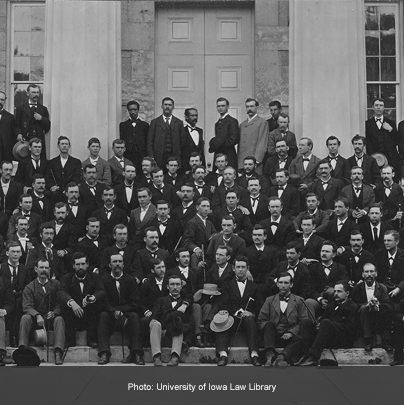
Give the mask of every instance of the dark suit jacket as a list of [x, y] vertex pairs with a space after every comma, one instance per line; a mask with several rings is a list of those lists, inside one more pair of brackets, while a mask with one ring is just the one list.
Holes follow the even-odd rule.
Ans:
[[193, 295], [199, 290], [203, 288], [204, 281], [203, 272], [199, 270], [192, 268], [189, 265], [188, 272], [188, 278], [186, 278], [181, 272], [180, 268], [177, 266], [172, 268], [167, 271], [167, 279], [171, 275], [176, 275], [180, 277], [182, 281], [184, 281], [183, 287], [188, 289], [188, 293]]
[[147, 187], [149, 190], [153, 183], [151, 177], [150, 178], [146, 178], [146, 176], [142, 173], [138, 174], [137, 174], [134, 181], [137, 188]]
[[346, 249], [341, 255], [337, 256], [335, 260], [345, 266], [346, 269], [349, 275], [349, 279], [356, 283], [362, 279], [362, 273], [364, 264], [369, 263], [374, 263], [375, 258], [373, 254], [368, 251], [364, 249], [360, 252], [358, 263], [357, 264], [353, 253], [351, 249]]
[[156, 216], [156, 208], [152, 203], [146, 213], [142, 222], [140, 219], [141, 207], [137, 207], [136, 209], [132, 210], [130, 215], [129, 230], [128, 228], [130, 240], [138, 244], [143, 245], [144, 230], [149, 227], [152, 221]]
[[[300, 209], [300, 195], [298, 190], [294, 187], [290, 185], [286, 185], [281, 196], [282, 206], [283, 206], [282, 211], [282, 216], [292, 221], [299, 213]], [[279, 186], [275, 186], [270, 188], [269, 197], [273, 196], [278, 197], [278, 192]]]
[[[139, 250], [134, 262], [135, 276], [141, 280], [152, 277], [150, 260], [154, 258], [151, 252], [146, 248]], [[165, 264], [167, 270], [173, 266], [170, 253], [166, 250], [158, 248], [156, 252], [154, 253], [158, 259], [162, 260]]]
[[125, 121], [120, 123], [119, 126], [120, 139], [124, 139], [125, 143], [126, 150], [124, 154], [125, 158], [126, 158], [135, 164], [138, 172], [141, 172], [141, 164], [143, 157], [147, 156], [147, 137], [149, 129], [149, 124], [139, 119], [136, 120], [136, 125], [134, 128], [132, 125], [132, 121], [133, 120], [129, 119]]
[[[17, 235], [15, 234], [14, 234], [9, 236], [9, 242], [17, 242], [21, 245], [22, 254], [19, 260], [19, 263], [25, 265], [29, 268], [32, 266], [33, 254], [34, 252], [37, 248], [38, 242], [37, 244], [37, 239], [34, 237], [29, 237], [27, 242], [25, 245], [26, 248], [24, 249], [22, 244], [19, 240]], [[31, 244], [31, 246], [28, 245]]]
[[[366, 284], [365, 282], [355, 285], [351, 294], [351, 299], [359, 305], [366, 305], [368, 301], [365, 288]], [[376, 297], [380, 303], [389, 303], [389, 298], [387, 292], [387, 288], [385, 285], [375, 281], [374, 297]]]
[[[369, 206], [375, 202], [375, 196], [372, 187], [368, 185], [364, 184], [362, 186], [362, 190], [360, 195], [362, 196], [362, 207], [358, 207], [368, 212], [369, 210]], [[346, 185], [341, 191], [340, 195], [341, 197], [345, 197], [349, 202], [352, 209], [353, 209], [357, 208], [353, 206], [353, 198], [354, 194], [353, 187], [352, 185]]]
[[389, 292], [398, 286], [402, 290], [396, 297], [400, 299], [404, 298], [404, 250], [398, 249], [394, 260], [391, 269], [388, 257], [388, 252], [384, 248], [377, 251], [375, 255], [375, 264], [378, 270], [377, 280], [382, 283], [385, 284]]
[[137, 196], [137, 188], [134, 182], [133, 184], [131, 200], [128, 203], [126, 192], [126, 188], [125, 184], [122, 183], [115, 186], [116, 198], [115, 202], [116, 206], [122, 209], [126, 212], [127, 216], [131, 217], [130, 216], [131, 211], [140, 206], [139, 205], [139, 204]]
[[[53, 206], [49, 198], [45, 197], [45, 196], [41, 198], [38, 197], [34, 194], [32, 188], [29, 192], [29, 193], [32, 197], [33, 200], [32, 211], [33, 212], [41, 216], [42, 217], [42, 221], [48, 221], [52, 220], [53, 216]], [[43, 205], [43, 209], [41, 206], [40, 201], [41, 201]]]
[[268, 218], [269, 218], [270, 214], [268, 210], [269, 199], [266, 195], [260, 194], [257, 207], [254, 214], [251, 203], [251, 198], [249, 194], [243, 197], [243, 199], [240, 199], [240, 205], [248, 209], [250, 213], [249, 217], [251, 221], [252, 226]]
[[179, 200], [175, 192], [174, 187], [168, 184], [164, 184], [163, 189], [158, 189], [153, 185], [152, 184], [149, 188], [152, 194], [152, 204], [156, 205], [157, 201], [162, 200], [164, 200], [170, 203], [171, 207], [175, 207], [179, 204]]
[[209, 152], [215, 154], [214, 157], [219, 153], [224, 153], [227, 157], [229, 166], [234, 167], [237, 171], [238, 164], [237, 159], [237, 155], [235, 150], [235, 146], [239, 143], [240, 137], [239, 128], [239, 124], [237, 120], [229, 115], [225, 115], [227, 117], [221, 118], [215, 123], [215, 136], [210, 140], [209, 145]]
[[252, 245], [244, 249], [243, 255], [247, 257], [249, 261], [249, 270], [256, 284], [264, 284], [267, 276], [271, 271], [278, 263], [278, 248], [272, 245], [270, 246], [264, 245], [264, 250], [262, 251], [257, 250], [256, 246]]
[[286, 244], [295, 238], [295, 229], [293, 223], [289, 220], [281, 216], [280, 222], [274, 235], [271, 229], [271, 216], [269, 218], [260, 222], [260, 223], [267, 231], [267, 238], [265, 242], [266, 245], [270, 245], [272, 244], [277, 246], [285, 251], [286, 251]]
[[275, 129], [279, 127], [278, 122], [277, 124], [277, 119], [275, 119], [272, 117], [267, 120], [269, 129], [269, 132], [271, 132]]
[[[334, 170], [331, 170], [331, 177], [342, 181], [344, 185], [346, 185], [350, 183], [350, 170], [351, 168], [348, 162], [348, 160], [339, 155], [338, 156], [336, 160], [336, 165]], [[329, 155], [322, 160], [328, 160], [329, 162], [333, 162]]]
[[398, 145], [400, 149], [400, 153], [402, 153], [401, 147], [402, 147], [396, 127], [396, 123], [389, 118], [383, 117], [383, 122], [387, 122], [393, 128], [391, 132], [389, 132], [382, 127], [379, 130], [374, 116], [366, 121], [365, 126], [366, 146], [366, 150], [369, 155], [373, 155], [375, 153], [381, 153], [386, 156], [390, 164], [395, 168], [395, 173], [400, 174], [400, 165], [402, 158], [397, 150]]
[[164, 184], [168, 184], [174, 187], [175, 191], [176, 191], [180, 190], [182, 185], [186, 182], [186, 176], [183, 174], [178, 174], [177, 172], [177, 176], [175, 178], [170, 175], [167, 172], [164, 176]]
[[288, 130], [285, 137], [283, 137], [279, 127], [269, 132], [268, 139], [268, 143], [267, 152], [269, 156], [276, 156], [276, 152], [275, 147], [277, 142], [281, 140], [285, 140], [287, 145], [289, 148], [288, 155], [295, 159], [298, 150], [297, 146], [296, 137], [294, 133]]
[[[108, 160], [109, 167], [110, 166], [112, 181], [112, 186], [114, 187], [124, 182], [124, 169], [120, 163], [116, 158], [115, 155]], [[124, 157], [123, 159], [124, 161], [124, 167], [128, 165], [134, 165], [134, 163], [128, 159]]]
[[313, 259], [320, 260], [320, 254], [321, 244], [325, 240], [316, 233], [313, 233], [308, 240], [306, 244], [307, 245], [304, 245], [303, 234], [299, 234], [301, 235], [295, 241], [299, 243], [301, 247], [301, 254], [300, 258]]
[[78, 203], [78, 208], [76, 217], [73, 213], [71, 207], [67, 215], [66, 221], [74, 227], [76, 228], [77, 236], [79, 237], [83, 237], [86, 233], [86, 221], [88, 217], [89, 219], [90, 213], [87, 207], [80, 203]]
[[299, 154], [291, 163], [289, 169], [289, 174], [298, 174], [301, 179], [301, 183], [309, 185], [315, 180], [316, 176], [316, 170], [320, 159], [313, 154], [312, 154], [309, 162], [308, 163], [306, 171], [304, 171], [303, 161], [303, 157]]
[[167, 278], [163, 278], [162, 290], [157, 285], [155, 277], [146, 280], [141, 286], [141, 311], [143, 315], [147, 311], [152, 311], [155, 304], [159, 298], [168, 295], [167, 282]]
[[384, 185], [379, 185], [374, 189], [375, 197], [375, 202], [383, 202], [383, 220], [388, 220], [394, 218], [399, 208], [404, 209], [404, 201], [403, 192], [401, 188], [397, 183], [393, 183], [391, 188], [390, 195], [387, 197], [385, 193], [385, 189]]
[[[279, 168], [279, 159], [278, 155], [273, 155], [275, 156], [270, 156], [267, 160], [264, 167], [263, 174], [265, 176], [273, 180], [276, 176], [276, 172]], [[288, 155], [286, 161], [284, 168], [288, 170], [292, 161], [293, 161], [293, 157]]]
[[[363, 160], [362, 167], [364, 176], [363, 183], [370, 185], [370, 184], [377, 185], [382, 183], [380, 172], [380, 169], [376, 161], [373, 157], [368, 154], [363, 155]], [[355, 166], [357, 166], [357, 161], [354, 155], [347, 159], [349, 166], [350, 170]]]
[[[215, 188], [211, 202], [211, 209], [214, 211], [221, 208], [225, 206], [225, 201], [226, 185], [225, 187], [223, 180], [222, 182], [219, 186]], [[247, 190], [235, 183], [233, 187], [231, 187], [232, 190], [236, 190], [238, 191], [240, 200], [245, 198], [244, 197], [248, 194]]]
[[197, 152], [201, 157], [202, 163], [204, 166], [206, 165], [204, 147], [204, 142], [203, 131], [200, 127], [195, 127], [198, 133], [199, 137], [199, 141], [198, 145], [195, 144], [189, 132], [188, 126], [187, 125], [183, 127], [183, 132], [182, 139], [183, 137], [182, 158], [182, 167], [185, 172], [191, 169], [189, 162], [190, 155], [194, 152]]
[[181, 224], [181, 229], [184, 229], [186, 223], [196, 215], [196, 207], [195, 203], [193, 203], [186, 209], [185, 213], [182, 204], [172, 210], [171, 209], [171, 214], [170, 214], [172, 218]]
[[32, 162], [31, 156], [28, 156], [19, 161], [17, 170], [15, 175], [14, 180], [22, 184], [26, 187], [32, 187], [32, 178], [34, 174], [40, 174], [45, 176], [48, 162], [45, 158], [41, 157], [39, 161], [40, 168], [37, 170], [34, 166]]
[[57, 255], [57, 251], [53, 246], [51, 249], [53, 254], [47, 256], [46, 250], [44, 246], [41, 242], [38, 242], [35, 249], [30, 250], [29, 259], [27, 263], [27, 269], [30, 271], [31, 279], [35, 279], [37, 275], [36, 274], [34, 269], [36, 262], [39, 258], [49, 260], [51, 273], [50, 273], [52, 278], [54, 274], [57, 279], [60, 279], [61, 262], [61, 258]]
[[[327, 225], [329, 221], [329, 215], [328, 211], [322, 211], [321, 209], [317, 209], [317, 210], [314, 215], [314, 218], [316, 226], [316, 233], [322, 235], [323, 235], [326, 229]], [[307, 215], [311, 216], [308, 210], [301, 212], [294, 220], [295, 229], [297, 230], [301, 229], [301, 223], [303, 218]]]
[[86, 236], [76, 244], [76, 251], [85, 253], [89, 262], [90, 267], [101, 269], [101, 263], [102, 255], [105, 249], [109, 246], [108, 241], [108, 234], [100, 234], [97, 240], [98, 242], [98, 247], [93, 240]]
[[217, 251], [218, 246], [226, 244], [227, 246], [231, 247], [233, 251], [229, 261], [232, 262], [238, 255], [242, 253], [245, 248], [245, 241], [240, 237], [234, 234], [233, 234], [228, 242], [224, 244], [223, 236], [222, 232], [217, 234], [213, 235], [209, 243], [206, 253], [206, 260], [209, 266], [214, 263], [215, 259], [216, 249]]
[[[154, 157], [158, 166], [158, 167], [162, 167], [163, 162], [162, 161], [165, 146], [165, 121], [161, 115], [151, 121], [147, 138], [147, 148], [148, 156]], [[181, 163], [182, 153], [182, 147], [183, 143], [182, 139], [183, 133], [183, 122], [179, 119], [173, 116], [172, 116], [170, 124], [172, 135], [172, 139], [173, 155], [180, 159]]]
[[315, 193], [318, 197], [320, 203], [319, 208], [324, 211], [327, 210], [334, 210], [334, 201], [339, 195], [345, 184], [341, 180], [334, 178], [330, 178], [327, 187], [324, 191], [323, 185], [321, 179], [315, 179], [313, 183], [309, 187], [308, 192]]
[[82, 182], [79, 186], [80, 200], [81, 204], [83, 204], [88, 211], [88, 212], [92, 212], [104, 206], [104, 204], [102, 199], [103, 191], [105, 187], [104, 183], [97, 182], [95, 186], [95, 196], [92, 192], [86, 182]]
[[114, 206], [111, 212], [111, 215], [109, 219], [108, 218], [104, 207], [100, 208], [90, 215], [96, 218], [100, 221], [100, 235], [106, 235], [110, 243], [113, 243], [113, 230], [116, 225], [121, 224], [128, 225], [128, 218], [126, 212], [122, 209]]
[[23, 184], [18, 183], [11, 179], [9, 184], [9, 188], [7, 193], [8, 194], [4, 195], [3, 189], [0, 185], [0, 204], [1, 208], [5, 213], [9, 217], [11, 217], [13, 211], [18, 207], [19, 203], [19, 198], [23, 191]]
[[4, 309], [7, 311], [7, 315], [11, 314], [13, 312], [14, 308], [15, 301], [14, 297], [13, 290], [10, 280], [0, 275], [0, 309]]
[[0, 162], [7, 161], [12, 162], [14, 159], [12, 152], [13, 147], [16, 142], [17, 134], [17, 130], [14, 115], [10, 113], [3, 108], [0, 112]]
[[234, 277], [234, 272], [231, 264], [227, 264], [221, 276], [219, 277], [218, 265], [216, 263], [212, 265], [212, 266], [207, 272], [206, 277], [206, 281], [209, 283], [217, 284], [219, 289], [219, 290]]
[[[261, 193], [267, 196], [269, 192], [270, 187], [272, 186], [272, 182], [267, 176], [261, 175], [255, 172], [253, 172], [251, 176], [259, 180], [259, 181], [261, 188]], [[240, 173], [236, 180], [236, 183], [240, 186], [246, 189], [247, 189], [248, 185], [248, 179], [244, 171], [240, 169], [239, 173]]]
[[[34, 212], [31, 211], [30, 214], [28, 222], [28, 226], [27, 235], [29, 237], [38, 237], [39, 235], [39, 228], [43, 221], [42, 217], [38, 214]], [[7, 236], [7, 240], [11, 240], [10, 239], [11, 236], [16, 234], [16, 218], [17, 218], [22, 215], [20, 211], [19, 213], [15, 214], [14, 214], [10, 217], [8, 231]]]
[[[66, 221], [65, 221], [58, 234], [57, 235], [55, 229], [55, 234], [53, 242], [54, 245], [57, 250], [66, 250], [70, 254], [74, 253], [75, 248], [78, 238], [76, 228], [72, 225]], [[55, 224], [56, 226], [55, 219], [46, 223], [46, 225], [55, 228]]]
[[315, 299], [321, 296], [323, 292], [326, 287], [333, 287], [339, 281], [344, 280], [349, 281], [349, 276], [344, 266], [336, 262], [333, 262], [329, 275], [327, 276], [324, 270], [321, 262], [314, 264], [310, 266], [310, 274], [312, 291], [311, 292], [311, 297]]
[[[153, 308], [153, 312], [152, 319], [155, 319], [162, 323], [162, 326], [165, 330], [167, 326], [163, 321], [163, 317], [166, 312], [173, 309], [172, 305], [171, 296], [167, 295], [159, 298], [155, 304]], [[184, 323], [188, 323], [191, 315], [191, 311], [193, 300], [192, 298], [185, 294], [183, 289], [177, 303], [174, 308], [176, 311], [180, 306], [185, 303], [189, 303], [185, 312], [185, 319]]]
[[196, 203], [199, 198], [201, 197], [205, 197], [209, 199], [211, 201], [213, 195], [211, 191], [211, 187], [208, 184], [204, 183], [202, 189], [201, 189], [195, 185], [195, 193], [193, 201]]
[[180, 237], [182, 234], [181, 230], [181, 226], [176, 220], [171, 217], [167, 220], [167, 224], [163, 234], [161, 233], [160, 226], [157, 216], [151, 221], [150, 226], [156, 227], [159, 237], [159, 248], [173, 253], [174, 249], [178, 242]]
[[393, 229], [393, 227], [387, 222], [382, 221], [381, 224], [380, 233], [378, 234], [378, 238], [374, 241], [373, 234], [373, 225], [369, 222], [360, 225], [359, 229], [362, 233], [364, 241], [363, 248], [370, 252], [375, 252], [380, 249], [384, 248], [384, 235], [387, 230]]
[[68, 183], [74, 182], [78, 185], [81, 181], [82, 166], [80, 160], [71, 156], [69, 156], [65, 165], [64, 168], [62, 166], [60, 156], [56, 156], [56, 157], [50, 160], [47, 167], [46, 174], [46, 184], [48, 189], [55, 185], [59, 186], [59, 193], [63, 193]]
[[[20, 264], [18, 266], [17, 283], [17, 287], [14, 292], [14, 296], [21, 297], [24, 289], [31, 281], [31, 277], [30, 273], [24, 265]], [[1, 264], [0, 267], [0, 276], [4, 278], [11, 281], [12, 274], [9, 267], [8, 261]], [[13, 284], [11, 288], [13, 292]]]
[[222, 208], [217, 210], [212, 217], [212, 221], [216, 229], [221, 229], [221, 223], [224, 216], [229, 215], [233, 216], [235, 220], [236, 224], [236, 228], [233, 232], [241, 237], [245, 240], [251, 240], [251, 234], [253, 226], [250, 219], [248, 215], [243, 214], [241, 210], [237, 208], [232, 212], [228, 212], [227, 205]]
[[135, 277], [141, 278], [141, 274], [135, 274], [135, 260], [137, 256], [137, 251], [135, 247], [127, 244], [124, 249], [120, 249], [114, 244], [108, 247], [103, 250], [100, 267], [100, 274], [109, 273], [111, 270], [109, 266], [110, 261], [110, 257], [112, 254], [123, 253], [123, 269], [124, 273]]
[[217, 232], [213, 225], [209, 220], [206, 220], [206, 228], [202, 221], [197, 214], [192, 219], [187, 222], [185, 226], [182, 242], [182, 245], [187, 248], [191, 252], [193, 252], [195, 248], [199, 247], [200, 248], [204, 247], [205, 251], [207, 250], [209, 242], [213, 234]]
[[348, 217], [338, 233], [337, 218], [332, 218], [334, 219], [330, 220], [324, 233], [324, 238], [332, 241], [336, 243], [338, 247], [343, 246], [349, 246], [350, 235], [351, 231], [359, 229], [358, 225], [353, 221]]

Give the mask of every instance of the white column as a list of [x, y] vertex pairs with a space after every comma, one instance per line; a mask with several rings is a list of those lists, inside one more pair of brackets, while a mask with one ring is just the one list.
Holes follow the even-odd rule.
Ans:
[[364, 135], [364, 124], [366, 116], [364, 5], [363, 0], [290, 0], [290, 104], [291, 126], [298, 137], [305, 136], [314, 139], [314, 154], [322, 159], [327, 153], [324, 139], [333, 134], [342, 141], [340, 152], [346, 158], [354, 153], [349, 140], [357, 133]]
[[50, 140], [50, 156], [54, 157], [58, 152], [56, 139], [61, 135], [69, 137], [72, 143], [71, 154], [83, 160], [88, 156], [87, 141], [92, 137], [99, 138], [102, 146], [101, 155], [107, 159], [111, 146], [112, 140], [118, 137], [118, 125], [121, 118], [121, 36], [120, 1], [98, 1], [46, 0], [45, 88], [44, 103], [49, 109], [52, 125]]

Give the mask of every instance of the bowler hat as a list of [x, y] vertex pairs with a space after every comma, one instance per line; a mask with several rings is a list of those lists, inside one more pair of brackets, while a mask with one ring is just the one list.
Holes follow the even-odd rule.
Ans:
[[231, 328], [234, 323], [234, 318], [228, 314], [227, 310], [226, 313], [227, 314], [223, 314], [217, 313], [214, 317], [210, 324], [210, 327], [212, 331], [217, 332], [223, 332]]
[[218, 286], [217, 284], [213, 284], [207, 283], [203, 285], [202, 293], [208, 295], [221, 295], [221, 293], [222, 292], [218, 291]]
[[45, 329], [43, 328], [39, 329], [36, 329], [34, 332], [34, 340], [35, 346], [46, 346], [47, 342], [47, 334]]
[[296, 174], [291, 174], [289, 175], [288, 184], [294, 187], [299, 187], [301, 183], [301, 179], [300, 175]]
[[328, 301], [332, 301], [334, 298], [334, 288], [332, 287], [326, 287], [323, 292], [323, 298], [327, 300]]
[[29, 143], [25, 141], [18, 141], [13, 147], [13, 148], [12, 152], [14, 157], [16, 160], [20, 160], [24, 158], [25, 157], [29, 156], [30, 153], [29, 148]]
[[380, 153], [375, 153], [371, 155], [376, 161], [379, 167], [383, 168], [384, 167], [388, 165], [388, 160], [386, 156], [384, 154]]
[[21, 346], [13, 352], [12, 357], [17, 366], [39, 366], [41, 362], [37, 354], [36, 350], [30, 347], [22, 346]]
[[163, 315], [163, 324], [166, 328], [168, 333], [172, 336], [176, 336], [180, 335], [184, 332], [185, 328], [184, 323], [186, 318], [184, 313], [180, 311], [173, 309], [168, 309]]

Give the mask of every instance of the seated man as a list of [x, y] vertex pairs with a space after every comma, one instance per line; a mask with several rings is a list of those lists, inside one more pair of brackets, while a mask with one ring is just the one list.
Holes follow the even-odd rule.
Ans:
[[[171, 359], [166, 366], [178, 366], [182, 349], [184, 334], [190, 330], [189, 323], [190, 312], [193, 300], [183, 296], [181, 278], [176, 275], [170, 275], [167, 286], [169, 294], [158, 299], [154, 307], [151, 321], [150, 322], [150, 333], [151, 351], [154, 363], [154, 366], [162, 366], [161, 353], [161, 347], [162, 329], [166, 329], [170, 326], [172, 339], [171, 354]], [[170, 309], [175, 316], [174, 319], [179, 328], [171, 328], [171, 322], [166, 321], [164, 316]], [[177, 317], [180, 317], [179, 322]], [[183, 315], [177, 314], [182, 313]]]
[[[301, 327], [301, 335], [307, 337], [313, 342], [309, 350], [305, 354], [299, 362], [300, 366], [315, 366], [317, 365], [323, 349], [325, 348], [352, 347], [355, 336], [355, 329], [354, 325], [358, 307], [349, 297], [350, 293], [350, 287], [346, 280], [340, 280], [334, 286], [334, 301], [327, 304], [324, 316], [320, 322], [317, 336], [315, 336], [315, 325], [310, 323], [303, 325], [308, 328], [303, 332]], [[334, 365], [337, 365], [336, 360]]]
[[249, 267], [248, 259], [243, 256], [238, 256], [235, 260], [233, 266], [236, 278], [226, 283], [222, 291], [222, 298], [219, 307], [219, 314], [224, 315], [228, 313], [236, 318], [233, 328], [222, 332], [218, 332], [216, 336], [216, 350], [219, 357], [218, 366], [226, 366], [228, 361], [229, 336], [233, 336], [239, 326], [246, 333], [251, 362], [252, 366], [261, 366], [258, 355], [258, 330], [255, 321], [260, 309], [262, 305], [261, 294], [256, 284], [246, 278]]
[[[290, 293], [293, 286], [293, 276], [288, 272], [284, 271], [280, 273], [276, 284], [279, 290], [278, 294], [268, 297], [260, 311], [258, 318], [258, 323], [259, 327], [264, 333], [264, 344], [267, 360], [264, 367], [270, 367], [274, 361], [275, 366], [286, 366], [292, 363], [293, 359], [299, 355], [303, 348], [303, 342], [299, 334], [299, 327], [302, 322], [310, 322], [304, 301], [300, 296]], [[284, 351], [280, 354], [277, 353], [275, 347], [285, 347]]]
[[75, 334], [75, 330], [87, 330], [87, 345], [93, 348], [97, 348], [97, 316], [101, 308], [102, 302], [106, 294], [104, 286], [97, 274], [88, 271], [89, 265], [87, 257], [81, 252], [73, 253], [72, 262], [74, 273], [67, 274], [62, 278], [60, 291], [58, 294], [58, 299], [61, 304], [62, 315], [66, 323], [66, 329], [67, 347], [73, 347], [76, 345]]
[[208, 283], [217, 284], [220, 290], [222, 286], [234, 277], [234, 273], [231, 265], [229, 262], [233, 252], [232, 248], [226, 245], [219, 245], [216, 250], [215, 257], [215, 263], [207, 270], [206, 275], [206, 280]]
[[101, 148], [101, 143], [99, 139], [92, 137], [88, 142], [88, 148], [91, 155], [86, 159], [82, 163], [83, 170], [86, 165], [90, 164], [95, 165], [96, 169], [97, 177], [96, 175], [97, 182], [102, 182], [108, 186], [112, 185], [112, 181], [111, 170], [109, 163], [100, 157], [99, 153]]
[[307, 215], [302, 218], [301, 223], [301, 227], [303, 232], [296, 240], [300, 245], [302, 249], [301, 252], [301, 256], [300, 260], [307, 266], [311, 264], [319, 261], [320, 257], [320, 251], [321, 245], [324, 240], [322, 237], [317, 234], [315, 220], [313, 216]]
[[10, 315], [13, 311], [14, 307], [14, 298], [12, 286], [11, 282], [6, 278], [0, 275], [0, 366], [4, 366], [6, 364], [2, 361], [6, 356], [5, 333], [6, 335], [5, 317]]
[[366, 263], [363, 267], [362, 277], [364, 282], [356, 284], [352, 292], [352, 300], [358, 304], [359, 308], [359, 316], [365, 342], [365, 351], [369, 352], [372, 351], [373, 343], [376, 333], [381, 335], [383, 340], [383, 344], [387, 349], [391, 349], [390, 344], [390, 334], [392, 326], [392, 318], [393, 310], [389, 303], [389, 299], [386, 286], [376, 281], [377, 273], [376, 267], [371, 263]]
[[102, 281], [105, 287], [106, 293], [102, 309], [98, 316], [98, 353], [99, 359], [98, 364], [103, 365], [108, 363], [111, 355], [110, 342], [110, 336], [116, 331], [123, 333], [125, 326], [129, 333], [130, 342], [129, 347], [130, 352], [128, 357], [122, 360], [122, 363], [134, 363], [138, 365], [144, 365], [141, 335], [141, 328], [140, 319], [138, 313], [140, 309], [140, 292], [135, 279], [124, 273], [123, 272], [123, 256], [119, 254], [113, 254], [110, 258], [110, 266], [111, 272], [102, 276]]
[[60, 291], [60, 284], [58, 280], [50, 279], [50, 270], [49, 261], [42, 259], [38, 259], [35, 268], [37, 274], [37, 278], [27, 285], [23, 292], [23, 308], [24, 314], [21, 318], [19, 336], [19, 347], [24, 346], [28, 346], [30, 333], [33, 327], [38, 328], [46, 327], [46, 330], [53, 328], [54, 334], [55, 360], [55, 364], [59, 365], [63, 364], [63, 353], [65, 346], [65, 322], [61, 315], [61, 309], [57, 298]]

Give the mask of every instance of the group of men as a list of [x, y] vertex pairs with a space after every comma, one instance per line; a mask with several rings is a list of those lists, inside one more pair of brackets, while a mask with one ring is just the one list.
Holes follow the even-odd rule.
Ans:
[[[214, 171], [206, 171], [202, 130], [196, 126], [199, 114], [195, 108], [185, 109], [185, 123], [172, 115], [174, 100], [165, 97], [162, 102], [163, 114], [148, 124], [138, 118], [139, 104], [131, 100], [127, 105], [130, 119], [120, 124], [120, 138], [112, 142], [113, 157], [106, 161], [99, 156], [101, 144], [98, 138], [88, 139], [89, 157], [82, 162], [69, 154], [70, 140], [63, 135], [58, 138], [59, 155], [48, 161], [44, 155], [44, 141], [38, 129], [31, 130], [33, 123], [40, 122], [45, 133], [51, 124], [38, 103], [18, 139], [28, 140], [30, 155], [20, 161], [14, 178], [12, 161], [2, 158], [0, 186], [0, 365], [6, 364], [5, 332], [8, 328], [10, 347], [27, 348], [36, 328], [54, 329], [55, 364], [62, 364], [64, 349], [76, 345], [76, 330], [86, 330], [88, 346], [98, 348], [99, 364], [108, 364], [111, 354], [110, 337], [114, 332], [129, 333], [129, 355], [122, 362], [144, 365], [143, 348], [150, 346], [155, 366], [162, 366], [161, 345], [171, 344], [171, 357], [167, 365], [176, 366], [189, 347], [216, 346], [219, 367], [226, 365], [236, 331], [245, 334], [253, 366], [261, 366], [259, 347], [264, 347], [265, 366], [316, 365], [324, 348], [351, 347], [356, 339], [363, 336], [365, 351], [370, 352], [376, 344], [395, 351], [393, 364], [403, 364], [404, 324], [404, 252], [400, 247], [404, 201], [401, 177], [400, 137], [393, 122], [383, 117], [382, 99], [374, 102], [375, 117], [368, 120], [366, 137], [356, 135], [351, 139], [355, 154], [346, 160], [339, 155], [340, 140], [334, 136], [326, 138], [327, 156], [321, 160], [313, 154], [313, 141], [307, 137], [297, 138], [288, 128], [289, 118], [276, 100], [269, 105], [272, 117], [268, 122], [257, 116], [258, 101], [246, 99], [248, 119], [240, 125], [228, 114], [229, 102], [223, 98], [217, 99], [218, 121], [208, 149], [214, 156]], [[364, 151], [371, 143], [373, 151], [385, 154], [390, 164], [380, 169], [375, 159]]]

